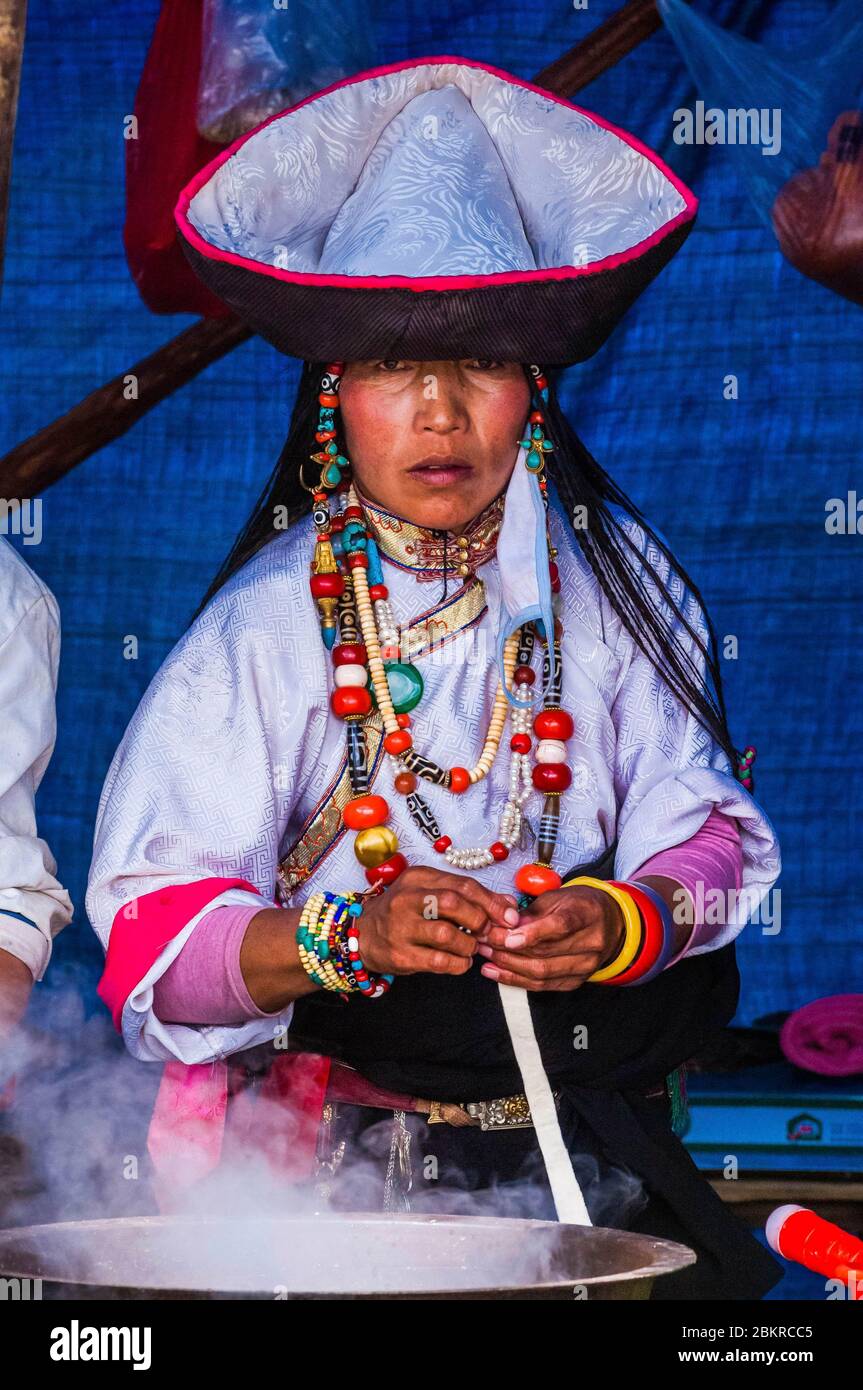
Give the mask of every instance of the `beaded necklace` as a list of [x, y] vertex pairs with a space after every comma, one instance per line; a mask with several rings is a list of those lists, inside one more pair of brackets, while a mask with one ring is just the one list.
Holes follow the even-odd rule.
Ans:
[[[384, 726], [384, 744], [396, 792], [405, 796], [408, 813], [421, 832], [454, 868], [479, 869], [506, 859], [522, 837], [524, 803], [534, 788], [545, 794], [539, 829], [536, 860], [518, 869], [514, 882], [524, 901], [560, 885], [561, 877], [551, 867], [559, 824], [559, 797], [572, 781], [564, 744], [573, 734], [573, 719], [562, 707], [561, 625], [558, 619], [550, 642], [541, 623], [525, 625], [504, 643], [504, 681], [498, 684], [484, 745], [474, 768], [443, 768], [414, 748], [410, 712], [421, 702], [425, 688], [420, 671], [409, 661], [401, 659], [400, 635], [383, 577], [379, 550], [353, 485], [344, 477], [334, 488], [335, 473], [329, 487], [340, 495], [341, 508], [331, 517], [327, 489], [313, 490], [316, 541], [309, 584], [319, 610], [322, 638], [332, 657], [335, 678], [330, 707], [346, 724], [348, 768], [353, 796], [342, 809], [344, 825], [356, 831], [354, 850], [370, 885], [377, 890], [395, 881], [408, 866], [395, 833], [389, 825], [390, 807], [384, 796], [369, 793], [367, 750], [363, 722], [376, 706]], [[499, 838], [489, 845], [459, 848], [440, 830], [433, 811], [417, 789], [419, 777], [459, 795], [488, 775], [499, 751], [507, 719], [511, 722], [509, 792], [499, 820]], [[505, 691], [532, 686], [537, 675], [530, 663], [537, 634], [543, 647], [543, 708], [531, 719], [530, 707], [513, 706]], [[322, 429], [318, 437], [334, 455], [332, 412], [337, 401], [335, 369], [329, 369], [320, 398]], [[543, 462], [542, 414], [531, 413], [527, 467], [539, 473]], [[559, 594], [560, 582], [549, 540], [551, 590]], [[547, 509], [545, 479], [539, 483]], [[314, 456], [326, 466], [327, 455]]]

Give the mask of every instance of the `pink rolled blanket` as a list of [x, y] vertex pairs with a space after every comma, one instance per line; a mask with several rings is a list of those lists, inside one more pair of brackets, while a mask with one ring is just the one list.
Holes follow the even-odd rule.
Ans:
[[784, 1023], [780, 1033], [780, 1045], [785, 1056], [795, 1065], [805, 1070], [827, 1076], [850, 1076], [863, 1073], [863, 994], [843, 994], [818, 999], [793, 1012]]

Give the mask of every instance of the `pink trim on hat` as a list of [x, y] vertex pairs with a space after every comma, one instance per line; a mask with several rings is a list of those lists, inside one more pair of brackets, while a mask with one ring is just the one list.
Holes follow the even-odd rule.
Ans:
[[[184, 238], [205, 257], [286, 282], [303, 285], [351, 288], [407, 288], [415, 291], [468, 289], [535, 281], [566, 280], [615, 268], [636, 259], [667, 236], [677, 226], [694, 218], [699, 204], [698, 198], [675, 174], [661, 158], [635, 136], [593, 112], [494, 66], [448, 54], [412, 59], [377, 67], [338, 81], [271, 116], [232, 143], [194, 176], [181, 192], [174, 211], [175, 222]], [[189, 204], [198, 191], [233, 154], [268, 125], [337, 89], [410, 68], [446, 64], [477, 68], [587, 116], [598, 125], [612, 132], [656, 166], [684, 199], [685, 208], [662, 227], [632, 247], [586, 266], [549, 268], [540, 270], [498, 272], [485, 275], [464, 275], [423, 277], [330, 275], [284, 270], [212, 246], [201, 237], [188, 218]]]

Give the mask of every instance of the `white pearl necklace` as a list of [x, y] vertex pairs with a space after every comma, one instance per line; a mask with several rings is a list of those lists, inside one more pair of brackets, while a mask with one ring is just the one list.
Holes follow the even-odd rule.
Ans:
[[[510, 851], [520, 842], [523, 825], [523, 805], [533, 791], [530, 755], [511, 750], [509, 794], [500, 814], [498, 840]], [[389, 599], [377, 599], [373, 605], [375, 622], [381, 647], [401, 652], [401, 636]], [[487, 846], [477, 846], [461, 849], [451, 844], [444, 852], [444, 857], [451, 866], [466, 869], [480, 869], [498, 862]], [[508, 712], [512, 735], [523, 733], [531, 736], [533, 709], [517, 709], [510, 705]], [[393, 778], [406, 769], [397, 755], [387, 754]]]

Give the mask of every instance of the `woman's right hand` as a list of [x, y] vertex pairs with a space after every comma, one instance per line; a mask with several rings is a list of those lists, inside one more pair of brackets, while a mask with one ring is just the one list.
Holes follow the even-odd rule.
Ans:
[[469, 876], [417, 866], [406, 869], [384, 892], [368, 900], [358, 921], [361, 957], [366, 968], [376, 974], [387, 973], [398, 975], [421, 973], [460, 975], [470, 970], [479, 940], [491, 925], [512, 929], [520, 922], [515, 896], [494, 893]]

